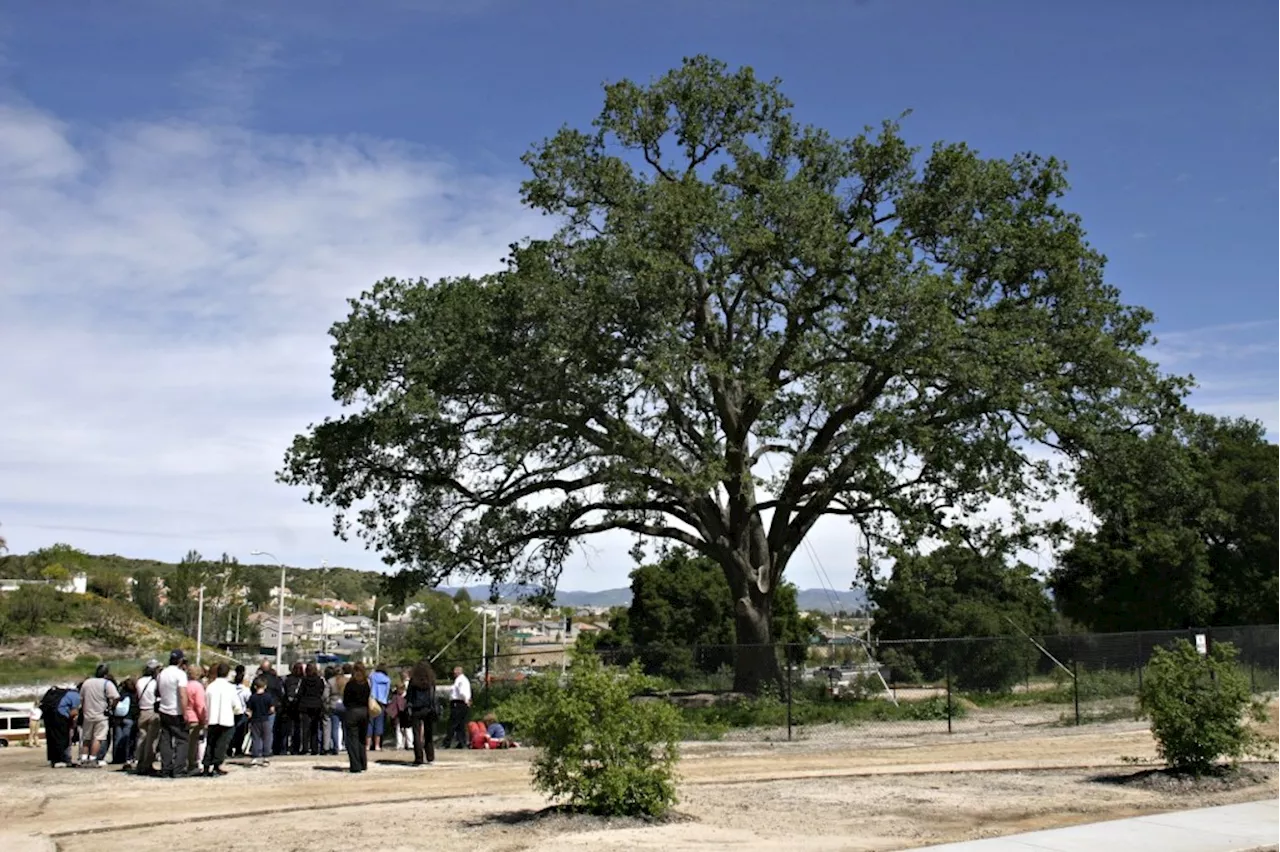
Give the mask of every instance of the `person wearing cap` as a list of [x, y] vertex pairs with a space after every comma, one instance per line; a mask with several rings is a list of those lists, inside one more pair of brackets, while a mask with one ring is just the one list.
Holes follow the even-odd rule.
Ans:
[[157, 677], [158, 709], [161, 729], [160, 734], [161, 776], [169, 778], [187, 776], [187, 725], [184, 717], [187, 709], [187, 677], [185, 655], [179, 648], [171, 652], [168, 665]]
[[158, 673], [161, 665], [153, 658], [147, 664], [142, 676], [138, 680], [136, 686], [136, 699], [139, 707], [138, 726], [138, 746], [136, 755], [135, 774], [142, 775], [154, 774], [154, 763], [161, 727], [160, 716], [158, 710]]

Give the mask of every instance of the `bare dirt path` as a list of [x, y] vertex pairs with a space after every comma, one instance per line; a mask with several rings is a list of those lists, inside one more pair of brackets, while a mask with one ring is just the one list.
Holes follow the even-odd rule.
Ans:
[[681, 815], [688, 819], [670, 824], [608, 826], [577, 818], [528, 819], [547, 803], [529, 789], [527, 763], [533, 752], [441, 752], [435, 767], [412, 769], [401, 751], [373, 753], [369, 772], [353, 778], [340, 757], [276, 759], [268, 769], [233, 766], [227, 778], [168, 781], [136, 777], [109, 770], [49, 770], [38, 754], [18, 747], [0, 754], [1, 831], [52, 836], [65, 852], [98, 852], [104, 843], [123, 843], [134, 852], [168, 852], [174, 834], [157, 826], [183, 824], [186, 850], [349, 850], [354, 839], [383, 851], [429, 847], [443, 849], [618, 849], [795, 848], [800, 837], [806, 850], [884, 850], [1165, 810], [1276, 796], [1275, 772], [1253, 787], [1188, 798], [1090, 781], [1102, 771], [1126, 772], [1120, 757], [1151, 759], [1155, 752], [1148, 732], [1129, 722], [1067, 730], [1018, 730], [852, 745], [835, 736], [791, 744], [743, 743], [689, 744], [681, 765]]

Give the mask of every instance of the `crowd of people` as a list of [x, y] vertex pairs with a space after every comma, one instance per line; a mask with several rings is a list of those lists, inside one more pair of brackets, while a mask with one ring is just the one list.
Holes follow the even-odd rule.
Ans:
[[[413, 766], [429, 766], [435, 759], [434, 729], [442, 713], [433, 666], [425, 659], [393, 679], [384, 665], [370, 671], [360, 662], [320, 668], [314, 663], [295, 663], [282, 678], [265, 658], [251, 676], [244, 666], [221, 662], [204, 668], [188, 661], [182, 650], [173, 650], [163, 669], [157, 660], [150, 661], [139, 676], [117, 680], [106, 664], [99, 665], [92, 676], [74, 687], [51, 688], [32, 712], [32, 736], [42, 721], [46, 732], [47, 759], [52, 767], [101, 767], [111, 762], [134, 774], [167, 778], [227, 775], [224, 765], [230, 757], [250, 757], [249, 766], [266, 766], [275, 755], [336, 755], [345, 750], [351, 773], [366, 771], [369, 752], [391, 747], [414, 751]], [[471, 720], [471, 685], [460, 667], [449, 690], [449, 725], [443, 748], [510, 748], [516, 745], [492, 713], [481, 722]]]

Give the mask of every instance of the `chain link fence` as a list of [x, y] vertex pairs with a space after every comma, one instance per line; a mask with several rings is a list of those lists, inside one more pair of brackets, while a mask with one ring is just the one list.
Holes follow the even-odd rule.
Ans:
[[[1181, 638], [1207, 648], [1216, 642], [1231, 642], [1255, 695], [1277, 692], [1280, 627], [1270, 625], [1126, 633], [869, 641], [852, 638], [836, 643], [782, 646], [708, 645], [691, 647], [655, 646], [592, 649], [607, 666], [637, 664], [655, 679], [652, 695], [677, 706], [685, 722], [685, 738], [759, 740], [826, 739], [869, 743], [920, 736], [1005, 731], [1029, 727], [1053, 729], [1138, 718], [1137, 697], [1153, 651]], [[498, 653], [446, 660], [443, 669], [459, 666], [473, 679], [476, 712], [503, 714], [504, 704], [536, 678], [562, 677], [573, 646], [527, 644]], [[745, 657], [767, 669], [760, 694], [748, 695], [734, 679], [739, 661]]]

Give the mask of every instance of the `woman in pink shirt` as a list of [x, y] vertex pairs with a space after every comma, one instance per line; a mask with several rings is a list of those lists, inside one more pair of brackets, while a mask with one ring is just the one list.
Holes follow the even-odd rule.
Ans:
[[194, 775], [199, 771], [200, 743], [200, 733], [207, 723], [207, 709], [204, 685], [201, 679], [209, 674], [207, 670], [203, 673], [193, 672], [187, 683], [187, 700], [184, 718], [187, 724], [188, 736], [187, 771]]

